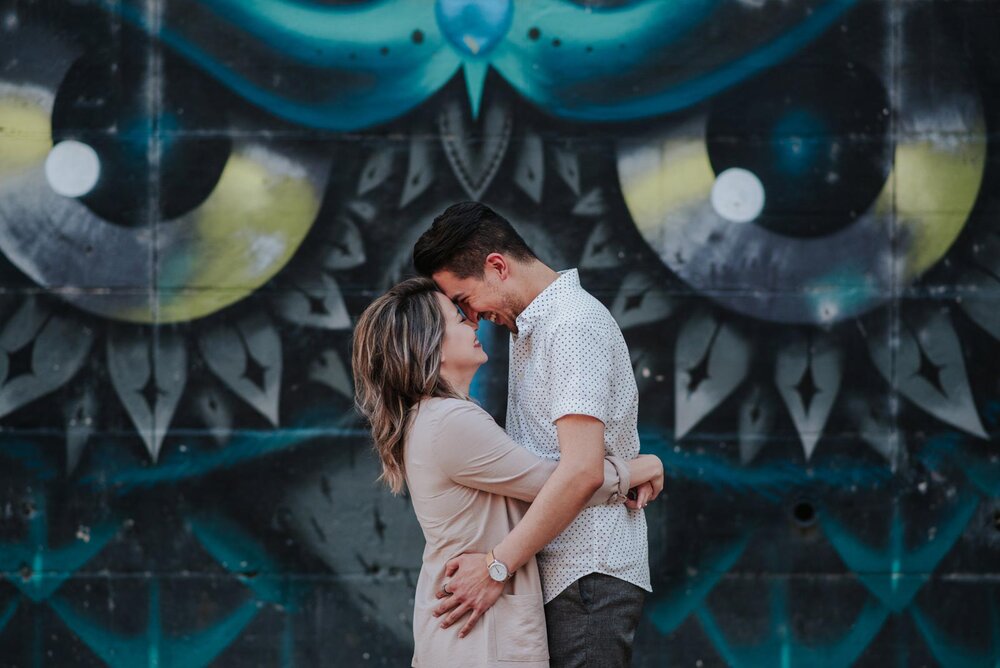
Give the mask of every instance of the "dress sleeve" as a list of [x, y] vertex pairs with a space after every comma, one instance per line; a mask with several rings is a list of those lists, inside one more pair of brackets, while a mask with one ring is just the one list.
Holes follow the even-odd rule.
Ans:
[[[441, 416], [434, 446], [434, 455], [441, 470], [453, 481], [464, 486], [529, 502], [533, 501], [544, 484], [557, 467], [558, 461], [537, 456], [514, 442], [489, 414], [471, 402], [457, 401]], [[627, 461], [608, 455], [604, 461], [604, 483], [587, 502], [589, 506], [623, 501], [631, 483]]]

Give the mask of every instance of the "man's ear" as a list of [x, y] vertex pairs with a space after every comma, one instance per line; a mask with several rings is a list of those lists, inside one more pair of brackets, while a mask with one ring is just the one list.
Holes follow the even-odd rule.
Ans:
[[486, 257], [484, 269], [494, 271], [501, 280], [506, 280], [510, 274], [510, 266], [502, 253], [491, 253]]

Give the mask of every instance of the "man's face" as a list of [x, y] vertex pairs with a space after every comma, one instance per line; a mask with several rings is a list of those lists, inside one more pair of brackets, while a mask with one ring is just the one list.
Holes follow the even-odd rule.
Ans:
[[444, 294], [461, 308], [469, 320], [476, 323], [481, 319], [485, 319], [497, 325], [503, 326], [513, 333], [517, 333], [516, 317], [522, 309], [518, 308], [509, 294], [505, 282], [488, 267], [482, 277], [459, 278], [452, 272], [445, 270], [434, 273], [432, 277]]

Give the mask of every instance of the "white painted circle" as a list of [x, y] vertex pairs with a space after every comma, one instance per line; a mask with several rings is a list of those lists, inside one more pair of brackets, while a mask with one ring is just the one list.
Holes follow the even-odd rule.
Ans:
[[95, 150], [87, 144], [73, 140], [65, 140], [55, 145], [48, 154], [45, 163], [45, 175], [50, 186], [56, 193], [68, 197], [79, 197], [91, 191], [98, 182], [101, 168], [100, 160]]
[[750, 171], [740, 168], [729, 168], [718, 174], [713, 185], [711, 193], [711, 202], [714, 209], [720, 216], [732, 222], [739, 223], [745, 223], [753, 220], [762, 212], [765, 201], [765, 194], [763, 185], [758, 177]]

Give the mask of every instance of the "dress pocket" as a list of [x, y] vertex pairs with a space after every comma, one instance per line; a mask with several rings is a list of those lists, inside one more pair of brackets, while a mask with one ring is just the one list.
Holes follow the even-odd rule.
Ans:
[[543, 662], [549, 659], [543, 601], [542, 594], [502, 595], [488, 612], [491, 635], [490, 641], [495, 649], [495, 653], [497, 661]]

